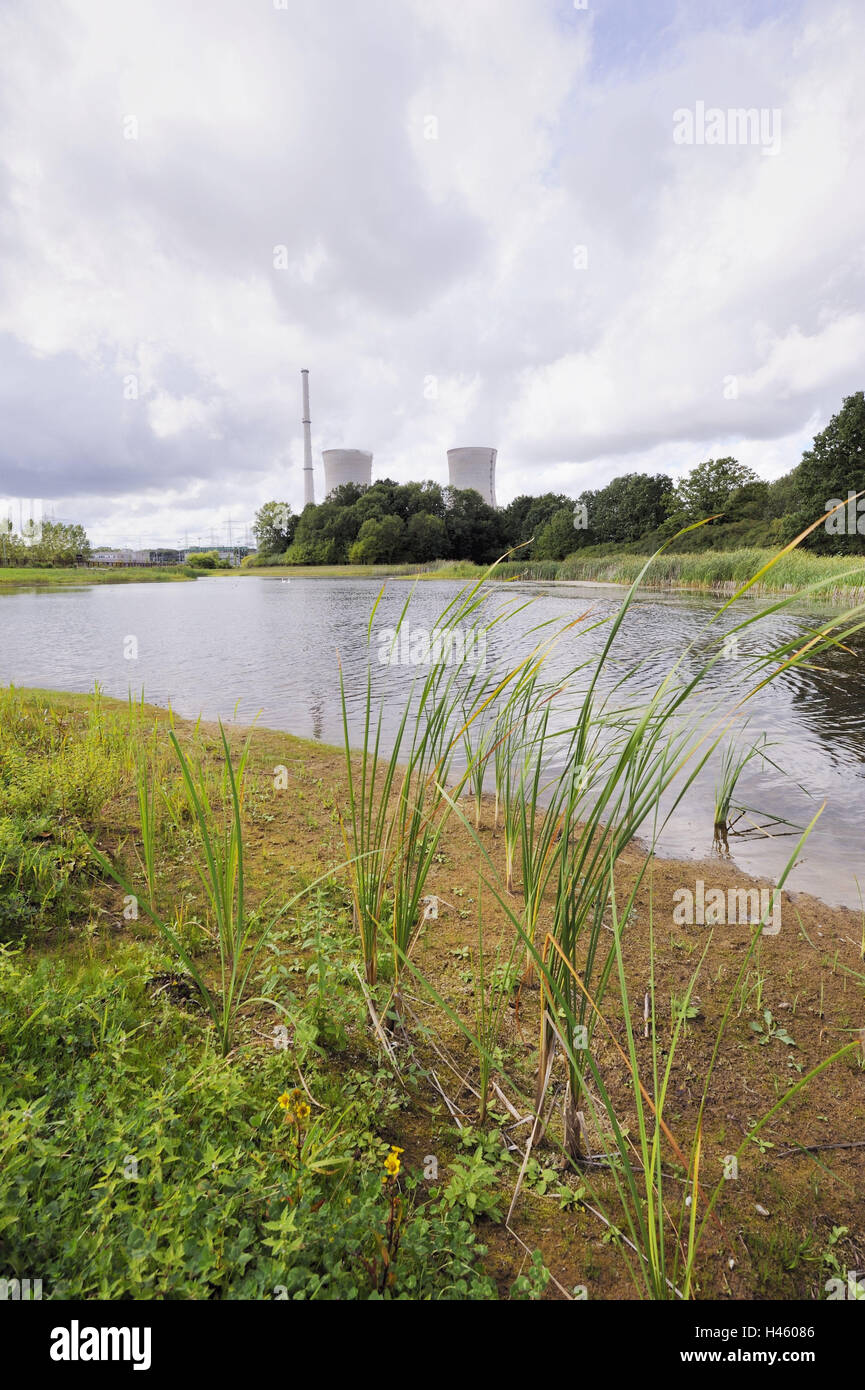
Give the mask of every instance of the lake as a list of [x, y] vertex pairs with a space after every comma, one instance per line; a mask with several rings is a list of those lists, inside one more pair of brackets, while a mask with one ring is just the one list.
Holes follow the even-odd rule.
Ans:
[[[338, 660], [345, 675], [352, 733], [358, 739], [366, 675], [367, 629], [380, 582], [361, 579], [291, 579], [227, 576], [187, 583], [24, 589], [0, 593], [0, 683], [86, 692], [98, 681], [107, 694], [123, 698], [130, 692], [187, 716], [250, 722], [328, 743], [342, 743]], [[859, 907], [858, 879], [865, 891], [865, 681], [859, 644], [853, 652], [833, 651], [817, 660], [818, 668], [787, 671], [748, 702], [747, 743], [766, 733], [775, 768], [750, 764], [740, 780], [736, 798], [759, 811], [757, 823], [776, 816], [804, 825], [826, 798], [825, 810], [786, 886], [812, 893], [831, 903]], [[556, 626], [589, 612], [556, 646], [549, 663], [552, 675], [601, 650], [607, 629], [584, 630], [619, 607], [621, 592], [591, 585], [490, 587], [487, 601], [493, 613], [505, 604], [532, 603], [491, 634], [485, 660], [510, 664], [533, 647], [539, 622]], [[629, 671], [628, 698], [654, 689], [674, 660], [696, 642], [684, 669], [695, 669], [710, 644], [702, 629], [720, 601], [691, 595], [645, 591], [627, 616], [613, 649], [621, 672]], [[760, 620], [714, 668], [704, 687], [707, 697], [735, 696], [749, 651], [794, 639], [815, 626], [817, 617], [787, 610]], [[679, 857], [711, 855], [715, 769], [703, 772], [659, 842], [661, 853]], [[407, 581], [390, 581], [376, 613], [373, 631], [374, 687], [385, 698], [385, 738], [418, 667], [378, 664], [378, 640], [383, 629], [394, 625], [411, 590]], [[780, 826], [768, 837], [730, 839], [730, 852], [745, 871], [774, 879], [795, 847], [796, 838]], [[411, 594], [410, 629], [429, 630], [457, 589], [452, 583], [425, 580]], [[720, 634], [769, 601], [740, 603], [716, 625]]]

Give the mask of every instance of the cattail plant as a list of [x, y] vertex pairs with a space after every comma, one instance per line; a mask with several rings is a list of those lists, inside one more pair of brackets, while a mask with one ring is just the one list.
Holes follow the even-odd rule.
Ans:
[[738, 781], [746, 766], [756, 757], [764, 757], [768, 739], [764, 734], [744, 750], [731, 739], [727, 745], [721, 757], [718, 780], [716, 787], [713, 824], [716, 832], [722, 831], [726, 833], [729, 828], [730, 810]]
[[[455, 652], [455, 659], [441, 660], [433, 653], [424, 674], [416, 674], [407, 690], [389, 754], [382, 753], [382, 705], [373, 716], [372, 663], [367, 664], [363, 733], [357, 760], [353, 751], [344, 680], [339, 668], [348, 795], [348, 813], [341, 820], [348, 864], [354, 917], [363, 955], [367, 983], [376, 984], [380, 941], [386, 932], [392, 947], [395, 979], [420, 927], [425, 885], [450, 809], [443, 791], [456, 748], [495, 697], [488, 675], [473, 656], [486, 645], [476, 639], [486, 631], [480, 580], [459, 593], [436, 622], [435, 639], [440, 652]], [[410, 593], [392, 630], [392, 650], [396, 650], [411, 598]], [[385, 590], [381, 591], [372, 610], [366, 634], [370, 642], [374, 617]], [[474, 770], [472, 761], [459, 781], [460, 790]]]
[[[223, 1056], [232, 1049], [237, 1020], [243, 1005], [258, 1002], [250, 997], [251, 982], [259, 957], [280, 920], [312, 889], [331, 875], [322, 875], [293, 897], [266, 922], [248, 907], [245, 891], [245, 862], [243, 812], [244, 786], [250, 746], [247, 738], [235, 769], [227, 733], [219, 723], [224, 764], [221, 776], [227, 792], [224, 803], [216, 804], [209, 791], [210, 775], [204, 768], [192, 766], [173, 729], [168, 736], [178, 762], [190, 812], [197, 854], [195, 868], [210, 908], [211, 929], [219, 957], [218, 987], [207, 982], [177, 931], [177, 919], [161, 915], [149, 893], [145, 898], [135, 891], [122, 869], [88, 841], [90, 850], [99, 866], [136, 900], [141, 911], [154, 925], [190, 974], [214, 1026]], [[145, 786], [143, 794], [147, 807], [153, 804], [152, 789]]]

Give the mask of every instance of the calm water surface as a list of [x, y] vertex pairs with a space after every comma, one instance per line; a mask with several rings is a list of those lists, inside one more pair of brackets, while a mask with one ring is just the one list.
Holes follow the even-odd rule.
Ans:
[[[365, 684], [367, 624], [380, 584], [372, 580], [314, 580], [219, 577], [186, 584], [138, 584], [0, 593], [0, 682], [86, 692], [98, 681], [109, 695], [125, 698], [129, 691], [188, 716], [252, 722], [330, 743], [342, 742], [337, 659], [343, 663], [353, 729], [359, 732]], [[811, 892], [829, 902], [859, 907], [858, 879], [865, 893], [865, 678], [861, 647], [850, 654], [835, 651], [819, 659], [820, 669], [787, 672], [749, 702], [748, 743], [765, 731], [772, 743], [771, 757], [786, 773], [752, 765], [739, 781], [738, 798], [763, 812], [805, 824], [825, 797], [827, 806], [787, 884], [790, 889]], [[645, 593], [629, 613], [613, 649], [623, 671], [642, 662], [629, 684], [629, 694], [652, 690], [691, 642], [710, 649], [700, 635], [717, 602], [688, 595]], [[521, 590], [510, 584], [490, 590], [490, 611], [519, 597], [532, 599], [531, 609], [501, 625], [487, 647], [487, 662], [512, 662], [536, 645], [530, 630], [551, 619], [554, 627], [590, 610], [594, 620], [617, 609], [621, 593], [585, 585]], [[704, 857], [712, 853], [712, 817], [715, 768], [710, 767], [691, 790], [659, 843], [663, 854]], [[774, 878], [797, 843], [777, 830], [772, 838], [730, 840], [733, 859], [749, 872]], [[818, 620], [787, 612], [769, 617], [740, 637], [741, 654], [796, 637]], [[411, 628], [429, 628], [456, 592], [453, 584], [430, 581], [415, 588], [408, 613]], [[563, 672], [600, 649], [607, 631], [585, 631], [588, 621], [571, 630], [557, 645], [549, 670]], [[416, 668], [374, 666], [375, 687], [385, 698], [386, 732], [392, 729]], [[743, 678], [740, 659], [718, 661], [706, 686], [709, 696], [730, 698]], [[390, 582], [376, 614], [374, 633], [394, 624], [410, 590], [404, 581]], [[722, 633], [758, 606], [741, 605], [717, 627]]]

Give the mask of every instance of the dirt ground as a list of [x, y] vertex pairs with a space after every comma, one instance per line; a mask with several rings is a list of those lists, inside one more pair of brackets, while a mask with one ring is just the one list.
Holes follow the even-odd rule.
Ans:
[[[831, 1064], [779, 1109], [739, 1158], [737, 1176], [725, 1181], [697, 1263], [699, 1297], [825, 1299], [824, 1285], [837, 1271], [865, 1268], [865, 1060], [860, 1049]], [[780, 931], [762, 935], [735, 993], [709, 1085], [702, 1142], [701, 1183], [710, 1193], [751, 1128], [810, 1070], [857, 1037], [865, 1022], [863, 924], [858, 915], [802, 895], [782, 894]], [[685, 862], [655, 858], [644, 875], [625, 936], [625, 961], [638, 1053], [650, 1086], [651, 1052], [643, 1006], [649, 986], [649, 903], [654, 934], [656, 1028], [664, 1059], [672, 1031], [671, 996], [683, 997], [698, 966], [692, 1006], [672, 1067], [664, 1119], [687, 1157], [717, 1034], [755, 930], [746, 923], [709, 926], [674, 921], [683, 886], [694, 891], [697, 879], [724, 890], [760, 887], [723, 858]], [[345, 858], [337, 816], [345, 791], [342, 752], [259, 729], [253, 736], [253, 766], [273, 819], [250, 833], [252, 880], [271, 890], [294, 871], [337, 865]], [[583, 1285], [594, 1298], [634, 1297], [634, 1285], [595, 1207], [615, 1218], [616, 1196], [611, 1178], [601, 1167], [591, 1172], [587, 1204], [563, 1211], [556, 1197], [522, 1187], [510, 1222], [513, 1233], [485, 1222], [492, 1269], [505, 1286], [527, 1259], [519, 1242], [541, 1250], [554, 1278], [550, 1297]], [[451, 817], [428, 881], [428, 892], [439, 899], [439, 916], [425, 924], [415, 947], [416, 966], [470, 1028], [475, 1013], [470, 955], [477, 949], [478, 897], [491, 964], [500, 937], [509, 951], [512, 931], [494, 894], [478, 882], [483, 858], [465, 826]], [[435, 1050], [420, 1028], [411, 1043], [436, 1071], [443, 1093], [437, 1123], [424, 1107], [406, 1117], [401, 1133], [386, 1136], [404, 1147], [408, 1166], [442, 1150], [442, 1130], [453, 1126], [449, 1108], [464, 1126], [477, 1122], [477, 1058], [461, 1032], [418, 988], [405, 991], [415, 1019], [434, 1026]], [[528, 1131], [526, 1098], [532, 1095], [538, 1046], [539, 990], [523, 984], [504, 1010], [501, 1067], [498, 1111], [515, 1163], [506, 1180], [512, 1190]], [[610, 988], [603, 1008], [612, 1032], [596, 1032], [596, 1056], [623, 1123], [634, 1123], [633, 1087], [621, 1055], [625, 1034], [617, 988]], [[556, 1113], [537, 1158], [574, 1186], [582, 1179], [566, 1171]], [[618, 862], [617, 888], [623, 904], [647, 856], [635, 842]], [[483, 807], [479, 837], [495, 863], [502, 865], [502, 843], [490, 802]], [[603, 1154], [606, 1138], [586, 1122], [590, 1152]], [[275, 765], [288, 771], [288, 790], [271, 792]], [[565, 1074], [555, 1064], [549, 1094], [563, 1094]], [[670, 1148], [671, 1197], [676, 1193], [676, 1165]]]
[[[865, 941], [862, 917], [803, 895], [782, 893], [780, 931], [760, 937], [740, 980], [740, 971], [756, 929], [742, 922], [710, 927], [673, 918], [683, 887], [694, 891], [697, 880], [724, 890], [760, 887], [721, 857], [696, 861], [653, 859], [645, 870], [624, 939], [624, 962], [641, 1078], [651, 1091], [651, 1041], [643, 1014], [650, 983], [649, 923], [654, 934], [655, 1032], [664, 1066], [673, 1030], [672, 998], [682, 999], [696, 970], [691, 1012], [675, 1051], [663, 1117], [682, 1155], [688, 1160], [707, 1076], [711, 1069], [701, 1142], [700, 1185], [704, 1201], [727, 1172], [698, 1257], [695, 1292], [701, 1298], [813, 1300], [826, 1298], [827, 1280], [865, 1269]], [[564, 1207], [555, 1192], [522, 1183], [508, 1225], [482, 1222], [489, 1269], [505, 1292], [538, 1248], [553, 1277], [546, 1296], [562, 1299], [583, 1288], [591, 1299], [635, 1298], [635, 1285], [609, 1229], [621, 1216], [613, 1175], [603, 1158], [612, 1145], [585, 1108], [587, 1149], [598, 1159], [578, 1172], [564, 1160], [561, 1139], [565, 1074], [560, 1058], [553, 1067], [546, 1098], [552, 1118], [533, 1157], [583, 1198]], [[257, 727], [252, 733], [247, 798], [247, 880], [251, 902], [276, 894], [286, 896], [332, 867], [344, 882], [341, 812], [345, 811], [346, 783], [343, 751]], [[420, 1171], [431, 1153], [445, 1166], [455, 1154], [457, 1127], [478, 1128], [477, 1055], [459, 1027], [418, 982], [404, 985], [404, 1023], [392, 1036], [395, 1065], [412, 1062], [434, 1077], [380, 1137], [404, 1149], [404, 1167]], [[485, 866], [476, 841], [454, 815], [444, 831], [426, 889], [438, 899], [438, 917], [423, 924], [411, 956], [423, 978], [470, 1030], [475, 1020], [473, 953], [477, 953], [479, 904], [488, 972], [494, 966], [499, 941], [508, 953], [514, 933], [494, 892], [479, 880]], [[516, 985], [502, 1014], [500, 1065], [487, 1130], [497, 1134], [509, 1160], [502, 1168], [502, 1206], [510, 1205], [530, 1130], [539, 1038], [540, 992], [530, 981]], [[633, 1085], [622, 1052], [627, 1040], [617, 982], [611, 980], [592, 1050], [622, 1126], [637, 1138]], [[646, 863], [646, 851], [634, 842], [617, 863], [616, 885], [620, 905]], [[664, 1142], [665, 1204], [677, 1223], [683, 1172], [672, 1144]], [[489, 800], [483, 807], [478, 835], [494, 864], [503, 872], [503, 845]], [[859, 1045], [814, 1077], [773, 1114], [754, 1141], [746, 1135], [808, 1072], [846, 1045]], [[133, 832], [136, 822], [133, 798], [110, 814], [111, 831]], [[357, 1058], [378, 1066], [376, 1035], [370, 1027]], [[217, 728], [199, 724], [215, 759], [220, 755]], [[256, 1036], [265, 1039], [277, 1016], [255, 1018]], [[249, 732], [229, 725], [229, 740], [238, 750]], [[729, 1016], [713, 1063], [716, 1041], [725, 1011]], [[174, 720], [182, 741], [193, 724]], [[728, 1161], [744, 1143], [735, 1171]], [[512, 904], [521, 902], [518, 879]]]

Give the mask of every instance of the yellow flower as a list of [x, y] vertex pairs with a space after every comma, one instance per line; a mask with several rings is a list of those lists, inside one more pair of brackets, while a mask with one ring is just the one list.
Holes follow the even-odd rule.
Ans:
[[391, 1145], [391, 1153], [398, 1155], [403, 1153], [404, 1149], [395, 1145]]
[[307, 1119], [311, 1112], [310, 1106], [306, 1102], [302, 1101], [296, 1105], [296, 1116], [299, 1122]]
[[385, 1171], [389, 1177], [396, 1177], [400, 1170], [401, 1165], [399, 1158], [395, 1152], [390, 1152], [384, 1162], [384, 1167]]
[[284, 1110], [289, 1110], [291, 1103], [291, 1098], [287, 1092], [283, 1092], [278, 1098], [278, 1105]]

